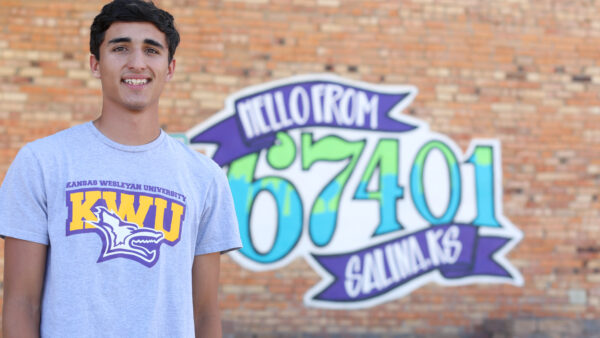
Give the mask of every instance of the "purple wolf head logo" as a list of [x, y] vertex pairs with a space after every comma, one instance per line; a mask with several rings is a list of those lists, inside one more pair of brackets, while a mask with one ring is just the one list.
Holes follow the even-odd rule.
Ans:
[[164, 236], [162, 232], [147, 228], [140, 227], [136, 224], [124, 221], [115, 213], [101, 206], [95, 208], [94, 213], [99, 221], [95, 222], [86, 222], [96, 227], [103, 243], [103, 247], [98, 262], [119, 257], [127, 258], [135, 260], [149, 267], [153, 266], [158, 261], [160, 245], [162, 243]]

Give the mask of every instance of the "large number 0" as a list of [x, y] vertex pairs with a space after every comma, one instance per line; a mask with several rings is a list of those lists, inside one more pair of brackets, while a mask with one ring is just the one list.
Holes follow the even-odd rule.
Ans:
[[[239, 252], [256, 262], [266, 264], [275, 262], [285, 257], [293, 248], [300, 238], [302, 230], [302, 203], [294, 186], [284, 178], [272, 176], [254, 180], [255, 171], [258, 158], [258, 153], [253, 153], [238, 159], [231, 163], [228, 174], [229, 183], [233, 194], [235, 207], [240, 229], [243, 247]], [[251, 238], [250, 225], [250, 216], [254, 202], [258, 194], [263, 191], [272, 194], [277, 206], [277, 233], [272, 246], [268, 252], [262, 253], [257, 251]]]
[[[380, 205], [380, 222], [373, 235], [379, 235], [403, 229], [397, 219], [397, 212], [396, 203], [398, 199], [403, 197], [403, 188], [398, 185], [399, 165], [399, 153], [398, 140], [394, 139], [382, 139], [379, 142], [367, 166], [355, 193], [354, 199], [369, 199], [378, 200]], [[367, 188], [375, 172], [375, 168], [379, 168], [379, 179], [378, 190], [370, 192]]]
[[[412, 196], [415, 206], [421, 215], [432, 225], [448, 224], [453, 220], [459, 206], [461, 194], [461, 179], [459, 166], [456, 157], [450, 148], [445, 144], [439, 141], [431, 141], [421, 148], [416, 157], [411, 172], [411, 176], [410, 183]], [[450, 187], [450, 196], [447, 208], [443, 215], [439, 217], [435, 217], [430, 210], [426, 200], [424, 182], [423, 178], [425, 162], [431, 151], [436, 149], [442, 152], [448, 168]]]
[[302, 136], [302, 166], [303, 170], [308, 170], [316, 161], [341, 161], [349, 158], [349, 163], [331, 182], [321, 191], [316, 200], [311, 211], [309, 226], [309, 233], [311, 239], [315, 245], [321, 247], [327, 245], [331, 240], [335, 231], [337, 220], [338, 209], [341, 195], [345, 187], [346, 183], [357, 163], [366, 141], [349, 142], [336, 136], [329, 136], [322, 138], [315, 142], [313, 140], [312, 134], [305, 132]]

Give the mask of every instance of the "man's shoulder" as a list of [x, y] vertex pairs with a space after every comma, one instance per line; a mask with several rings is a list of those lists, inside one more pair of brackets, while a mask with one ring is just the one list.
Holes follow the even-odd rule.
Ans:
[[194, 172], [204, 174], [201, 176], [208, 175], [213, 176], [218, 174], [222, 174], [222, 168], [208, 156], [193, 149], [188, 145], [170, 136], [168, 136], [171, 147], [177, 155], [181, 164], [185, 163], [186, 166], [194, 170]]
[[33, 141], [27, 144], [26, 147], [37, 153], [39, 152], [43, 153], [61, 151], [69, 149], [69, 145], [71, 145], [76, 141], [81, 141], [81, 135], [85, 134], [86, 123], [84, 123], [61, 130], [55, 133]]
[[203, 164], [210, 167], [215, 169], [220, 168], [211, 158], [204, 154], [191, 148], [190, 146], [178, 140], [171, 136], [167, 135], [171, 147], [179, 156], [183, 157], [187, 160], [193, 162], [197, 164]]

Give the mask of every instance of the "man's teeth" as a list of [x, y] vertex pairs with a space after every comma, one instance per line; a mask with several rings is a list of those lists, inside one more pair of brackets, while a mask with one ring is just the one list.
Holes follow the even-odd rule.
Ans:
[[135, 85], [142, 85], [147, 83], [149, 81], [146, 79], [125, 79], [124, 82], [128, 84]]

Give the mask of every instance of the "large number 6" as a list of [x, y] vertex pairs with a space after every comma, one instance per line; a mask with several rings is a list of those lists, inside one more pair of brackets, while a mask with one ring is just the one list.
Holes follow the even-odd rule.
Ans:
[[[273, 176], [254, 179], [258, 157], [258, 153], [253, 153], [238, 159], [231, 163], [228, 173], [228, 177], [234, 200], [235, 207], [240, 229], [243, 247], [239, 252], [255, 262], [266, 264], [277, 262], [289, 254], [300, 238], [302, 231], [302, 203], [295, 187], [284, 178]], [[262, 253], [257, 251], [251, 237], [250, 226], [250, 217], [255, 199], [260, 192], [268, 192], [274, 197], [277, 208], [277, 232], [272, 246], [268, 252]]]

